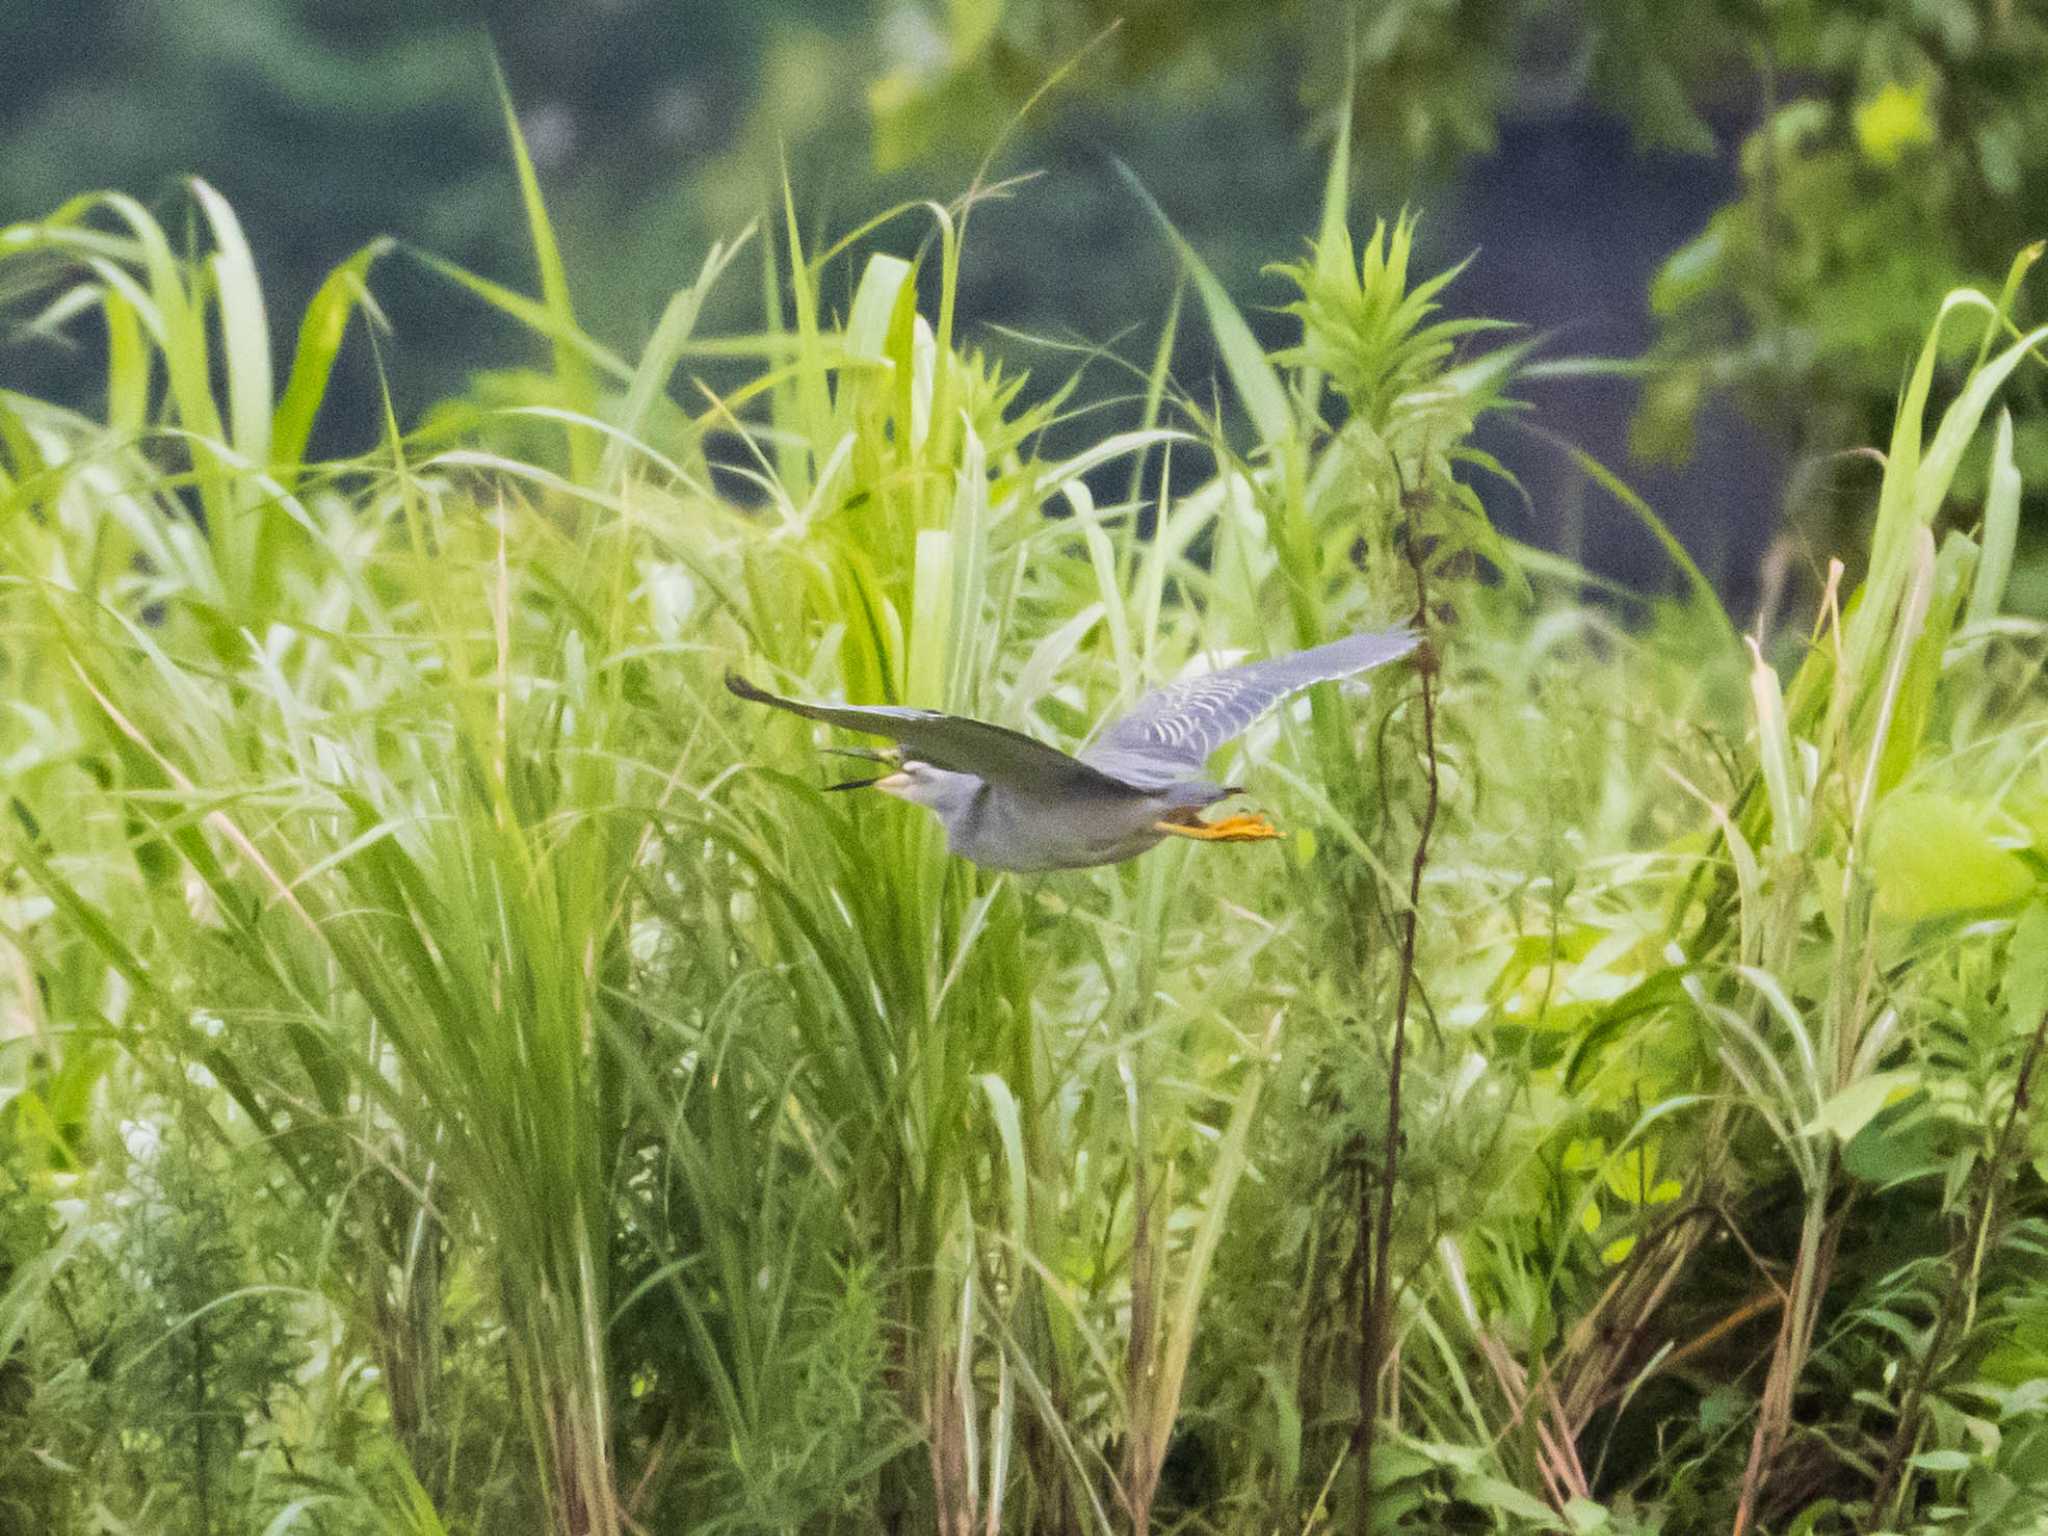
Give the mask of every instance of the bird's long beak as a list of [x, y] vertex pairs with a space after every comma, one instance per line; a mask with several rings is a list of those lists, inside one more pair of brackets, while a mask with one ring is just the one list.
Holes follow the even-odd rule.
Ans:
[[886, 793], [896, 794], [908, 787], [911, 781], [908, 775], [899, 771], [886, 775], [845, 781], [826, 786], [826, 792], [845, 791], [868, 787], [874, 787]]
[[[854, 747], [823, 747], [822, 752], [886, 765], [893, 770], [900, 761], [900, 749], [881, 749]], [[893, 773], [845, 781], [826, 786], [826, 792], [844, 791], [868, 787], [881, 787], [886, 779], [902, 778], [902, 774]]]

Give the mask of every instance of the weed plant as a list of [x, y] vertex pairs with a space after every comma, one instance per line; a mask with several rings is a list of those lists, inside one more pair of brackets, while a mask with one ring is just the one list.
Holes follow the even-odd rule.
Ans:
[[[6, 1039], [0, 1046], [0, 1528], [25, 1532], [1255, 1531], [2023, 1531], [2048, 1507], [2048, 1246], [2038, 1094], [2048, 989], [2048, 731], [2041, 628], [2001, 613], [2019, 500], [2009, 419], [1996, 419], [1985, 525], [1945, 527], [1944, 493], [2038, 334], [2014, 336], [2001, 299], [1951, 294], [1902, 394], [1862, 583], [1747, 645], [1679, 548], [1676, 595], [1615, 595], [1488, 525], [1472, 423], [1503, 408], [1526, 344], [1436, 310], [1452, 274], [1411, 274], [1407, 217], [1355, 238], [1340, 144], [1321, 228], [1289, 267], [1301, 343], [1270, 356], [1165, 216], [1185, 274], [1124, 424], [1066, 459], [1039, 446], [1062, 411], [958, 335], [953, 294], [977, 201], [894, 210], [929, 231], [916, 263], [812, 237], [794, 203], [707, 257], [634, 359], [586, 336], [515, 130], [538, 297], [380, 241], [341, 267], [299, 321], [281, 385], [255, 262], [225, 201], [194, 183], [179, 238], [132, 200], [97, 194], [0, 233], [0, 285], [26, 335], [105, 369], [104, 409], [86, 416], [0, 390], [0, 672], [4, 672]], [[969, 711], [1067, 745], [1161, 679], [1411, 616], [1430, 639], [1425, 662], [1276, 715], [1219, 764], [1289, 830], [1256, 849], [1169, 846], [1110, 870], [1017, 878], [953, 861], [920, 811], [820, 790], [810, 726], [737, 706], [720, 685], [734, 664], [790, 692]], [[338, 462], [303, 457], [346, 334], [385, 346], [374, 277], [415, 260], [531, 329], [548, 364], [440, 408]], [[1211, 327], [1228, 377], [1198, 390], [1164, 370], [1176, 324]], [[757, 332], [699, 336], [706, 294], [751, 279], [763, 294]]]

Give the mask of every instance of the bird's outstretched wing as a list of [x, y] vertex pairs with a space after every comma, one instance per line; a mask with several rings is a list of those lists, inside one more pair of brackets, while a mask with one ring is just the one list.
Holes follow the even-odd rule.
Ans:
[[729, 671], [725, 686], [738, 697], [853, 731], [890, 738], [902, 744], [908, 756], [946, 770], [971, 774], [1017, 789], [1062, 792], [1084, 789], [1131, 794], [1142, 790], [1034, 738], [999, 725], [932, 710], [893, 706], [847, 706], [814, 704], [773, 695]]
[[1200, 774], [1213, 752], [1286, 697], [1313, 684], [1345, 677], [1400, 658], [1419, 644], [1415, 632], [1403, 624], [1383, 631], [1353, 635], [1318, 647], [1185, 680], [1144, 695], [1129, 713], [1108, 726], [1080, 759], [1121, 782], [1152, 789]]

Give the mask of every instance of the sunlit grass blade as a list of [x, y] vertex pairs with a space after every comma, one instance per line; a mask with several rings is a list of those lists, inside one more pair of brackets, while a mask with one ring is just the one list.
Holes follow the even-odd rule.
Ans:
[[1998, 616], [2014, 561], [2022, 491], [2021, 476], [2015, 464], [2012, 415], [2009, 410], [2001, 410], [1995, 436], [1981, 538], [1982, 548], [1964, 621], [1972, 626], [1989, 622]]
[[[396, 246], [390, 239], [381, 237], [366, 244], [327, 275], [303, 315], [291, 368], [271, 426], [271, 451], [284, 484], [291, 485], [307, 448], [349, 321], [359, 304], [370, 304], [367, 283], [371, 267]], [[365, 311], [375, 319], [373, 306]]]
[[194, 179], [191, 187], [212, 232], [216, 248], [208, 263], [221, 316], [222, 358], [228, 397], [229, 442], [247, 462], [267, 467], [271, 457], [273, 394], [269, 330], [254, 261], [239, 224], [227, 202], [206, 181]]
[[[597, 414], [597, 395], [586, 352], [567, 341], [579, 334], [563, 262], [508, 85], [494, 54], [491, 67], [516, 171], [530, 239], [540, 279], [544, 307], [552, 323], [555, 372], [566, 407], [587, 416]], [[572, 427], [569, 432], [569, 460], [573, 479], [588, 484], [599, 461], [597, 442], [588, 432]]]
[[[831, 410], [818, 310], [815, 269], [805, 262], [793, 191], [785, 168], [781, 184], [784, 230], [788, 251], [788, 292], [795, 319], [796, 353], [794, 391], [795, 420], [790, 424], [808, 447], [808, 455], [783, 463], [783, 479], [793, 498], [801, 499], [808, 490], [811, 464], [829, 452]], [[770, 289], [767, 302], [780, 314], [779, 289]]]

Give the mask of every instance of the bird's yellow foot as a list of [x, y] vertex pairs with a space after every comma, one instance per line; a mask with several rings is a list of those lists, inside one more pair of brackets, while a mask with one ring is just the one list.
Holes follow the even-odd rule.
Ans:
[[1160, 821], [1155, 824], [1156, 830], [1169, 834], [1204, 841], [1239, 842], [1277, 839], [1282, 835], [1277, 827], [1263, 817], [1253, 814], [1235, 814], [1207, 824], [1191, 817], [1184, 821]]

